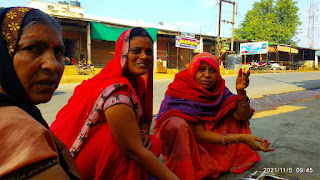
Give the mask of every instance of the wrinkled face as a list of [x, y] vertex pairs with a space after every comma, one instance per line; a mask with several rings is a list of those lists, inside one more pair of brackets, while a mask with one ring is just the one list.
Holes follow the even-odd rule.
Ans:
[[22, 33], [18, 44], [16, 53], [13, 58], [13, 66], [22, 85], [32, 102], [36, 104], [47, 102], [50, 100], [59, 83], [63, 73], [64, 67], [63, 56], [65, 48], [60, 31], [56, 28], [47, 25], [36, 23], [25, 29]]
[[136, 76], [144, 75], [145, 74], [152, 68], [153, 64], [153, 45], [151, 41], [148, 37], [138, 36], [134, 37], [130, 40], [130, 46], [128, 56], [128, 70], [131, 75]]
[[204, 61], [200, 61], [200, 63], [198, 71], [196, 73], [194, 78], [197, 83], [202, 87], [209, 91], [213, 90], [214, 87], [217, 82], [218, 76], [218, 75], [214, 67], [208, 63]]

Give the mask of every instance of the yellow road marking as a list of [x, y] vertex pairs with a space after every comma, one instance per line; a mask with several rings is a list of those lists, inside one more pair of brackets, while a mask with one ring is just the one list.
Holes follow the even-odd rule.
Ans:
[[308, 108], [306, 107], [298, 106], [294, 106], [284, 105], [286, 106], [281, 106], [274, 110], [264, 111], [256, 113], [255, 112], [252, 118], [253, 119], [254, 119], [270, 116], [276, 115], [278, 114], [290, 112], [303, 109]]

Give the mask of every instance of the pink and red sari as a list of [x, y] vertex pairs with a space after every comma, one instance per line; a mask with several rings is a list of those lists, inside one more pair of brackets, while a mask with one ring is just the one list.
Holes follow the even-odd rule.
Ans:
[[[98, 75], [76, 87], [73, 95], [69, 100], [67, 105], [61, 109], [50, 128], [54, 134], [66, 144], [74, 158], [78, 168], [83, 178], [93, 179], [142, 179], [148, 177], [145, 172], [124, 154], [114, 139], [110, 130], [104, 114], [105, 110], [112, 105], [119, 103], [127, 104], [133, 108], [136, 114], [138, 124], [143, 119], [147, 119], [150, 125], [152, 118], [152, 86], [152, 69], [145, 75], [140, 77], [137, 82], [138, 93], [136, 92], [127, 78], [123, 75], [123, 71], [127, 66], [127, 57], [129, 49], [129, 40], [131, 29], [124, 32], [117, 40], [115, 55], [114, 59], [110, 61]], [[152, 147], [151, 151], [159, 155], [160, 153], [160, 142], [156, 137], [150, 136], [152, 143]]]
[[[225, 81], [221, 77], [217, 58], [209, 53], [200, 53], [194, 57], [187, 69], [177, 74], [173, 82], [169, 86], [161, 105], [160, 110], [156, 119], [156, 124], [154, 130], [154, 135], [161, 139], [162, 147], [162, 153], [166, 161], [165, 163], [169, 169], [175, 173], [180, 179], [189, 180], [199, 180], [207, 177], [216, 178], [223, 172], [241, 173], [260, 160], [258, 152], [251, 150], [246, 144], [228, 144], [224, 146], [219, 144], [206, 144], [197, 142], [189, 125], [188, 122], [200, 123], [204, 124], [205, 129], [217, 133], [238, 134], [251, 134], [248, 122], [238, 121], [233, 118], [229, 112], [237, 107], [236, 101], [237, 96], [231, 93], [225, 85]], [[218, 76], [216, 88], [211, 93], [203, 88], [194, 80], [194, 76], [198, 69], [201, 59], [212, 65], [216, 69]]]

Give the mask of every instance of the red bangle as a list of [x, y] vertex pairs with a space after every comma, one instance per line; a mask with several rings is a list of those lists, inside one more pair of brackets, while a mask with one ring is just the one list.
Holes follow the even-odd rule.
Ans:
[[244, 91], [244, 95], [240, 98], [237, 98], [237, 101], [239, 101], [243, 100], [246, 96], [246, 92], [247, 91], [243, 90]]
[[242, 106], [240, 107], [245, 107], [249, 106], [250, 102], [250, 101], [249, 97], [247, 102], [242, 104], [237, 101], [237, 105]]

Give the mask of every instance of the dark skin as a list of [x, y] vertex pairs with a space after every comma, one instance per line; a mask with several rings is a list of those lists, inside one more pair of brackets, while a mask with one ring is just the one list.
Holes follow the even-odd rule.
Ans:
[[[153, 60], [153, 53], [152, 55], [153, 50], [152, 47], [153, 47], [152, 43], [148, 37], [141, 37], [137, 36], [139, 37], [134, 37], [131, 39], [129, 51], [128, 62], [128, 68], [129, 69], [125, 70], [124, 75], [128, 78], [132, 85], [135, 90], [136, 93], [139, 94], [137, 86], [137, 79], [142, 75], [148, 72], [152, 66]], [[142, 118], [139, 125], [143, 144], [146, 148], [150, 150], [152, 145], [150, 138], [147, 133], [149, 132], [150, 126], [147, 120]]]
[[[248, 101], [248, 97], [245, 94], [245, 93], [244, 89], [248, 87], [249, 86], [249, 82], [250, 70], [247, 71], [247, 73], [243, 72], [242, 69], [240, 69], [236, 81], [236, 87], [238, 99], [240, 99], [244, 96], [246, 97], [239, 101], [238, 102], [238, 103], [243, 104], [247, 102]], [[236, 120], [245, 121], [249, 120], [250, 116], [250, 106], [243, 107], [238, 105], [232, 114], [233, 116]]]
[[[259, 151], [268, 152], [274, 150], [269, 148], [270, 143], [263, 139], [259, 137], [255, 136], [251, 134], [228, 134], [231, 143], [244, 143], [248, 145], [251, 149], [255, 151]], [[201, 62], [198, 70], [195, 75], [195, 81], [201, 86], [207, 90], [212, 91], [216, 82], [216, 80], [218, 76], [216, 71], [215, 71], [213, 66], [203, 61]], [[212, 132], [205, 129], [203, 123], [192, 123], [188, 122], [193, 132], [197, 142], [202, 143], [217, 144], [221, 144], [221, 134]], [[238, 100], [245, 96], [245, 97], [237, 103], [242, 104], [247, 103], [248, 98], [245, 94], [244, 89], [249, 86], [249, 81], [250, 71], [244, 72], [240, 68], [236, 81], [236, 88], [238, 95]], [[247, 121], [250, 117], [250, 106], [243, 107], [238, 105], [231, 113], [231, 114], [235, 120], [243, 121]], [[210, 82], [215, 82], [215, 83], [211, 84]]]

